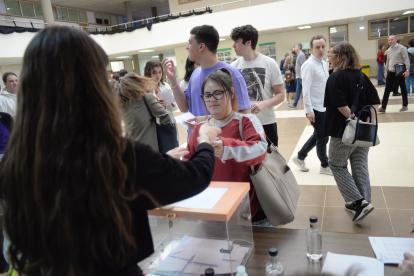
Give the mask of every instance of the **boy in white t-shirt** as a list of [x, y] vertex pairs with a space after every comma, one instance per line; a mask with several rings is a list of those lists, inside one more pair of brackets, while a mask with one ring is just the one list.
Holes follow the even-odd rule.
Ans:
[[284, 101], [284, 91], [283, 82], [279, 67], [275, 60], [261, 54], [255, 50], [258, 42], [258, 32], [252, 25], [247, 25], [234, 28], [230, 36], [234, 42], [233, 47], [240, 58], [230, 64], [240, 70], [245, 80], [251, 104], [251, 112], [257, 116], [263, 126], [269, 145], [272, 143], [278, 147], [278, 140], [276, 118], [274, 107]]

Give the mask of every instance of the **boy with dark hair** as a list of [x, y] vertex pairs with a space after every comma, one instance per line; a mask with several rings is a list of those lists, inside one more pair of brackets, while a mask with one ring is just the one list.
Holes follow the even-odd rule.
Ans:
[[175, 66], [172, 60], [164, 58], [162, 62], [164, 72], [170, 80], [175, 99], [181, 111], [184, 112], [190, 111], [196, 118], [185, 121], [189, 124], [188, 137], [189, 137], [195, 125], [207, 119], [205, 105], [201, 97], [201, 87], [204, 80], [209, 74], [218, 69], [222, 68], [226, 68], [231, 72], [233, 79], [235, 92], [238, 102], [239, 113], [250, 113], [250, 103], [244, 78], [238, 70], [230, 65], [217, 59], [216, 54], [219, 41], [219, 35], [216, 29], [212, 26], [204, 25], [191, 29], [189, 42], [186, 48], [189, 53], [188, 59], [201, 65], [200, 67], [194, 70], [186, 90], [182, 91], [176, 78], [176, 73]]
[[16, 112], [17, 101], [18, 83], [18, 79], [16, 74], [12, 72], [5, 72], [2, 77], [3, 82], [5, 86], [5, 88], [0, 94], [0, 112], [8, 113], [9, 114], [13, 117], [15, 116]]
[[234, 42], [233, 47], [236, 53], [240, 58], [233, 62], [232, 65], [241, 71], [245, 79], [249, 95], [250, 101], [252, 105], [251, 110], [257, 117], [261, 123], [265, 131], [269, 146], [272, 142], [276, 146], [278, 146], [278, 139], [276, 117], [274, 110], [275, 106], [284, 101], [284, 93], [283, 82], [279, 67], [275, 60], [260, 53], [255, 50], [258, 40], [258, 31], [251, 25], [244, 25], [246, 26], [237, 27], [232, 30], [230, 37]]

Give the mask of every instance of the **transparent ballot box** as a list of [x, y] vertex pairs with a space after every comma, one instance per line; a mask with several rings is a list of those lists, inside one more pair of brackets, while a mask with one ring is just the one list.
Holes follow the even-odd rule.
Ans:
[[236, 275], [237, 266], [246, 264], [254, 246], [251, 222], [249, 195], [250, 183], [234, 182], [212, 182], [206, 190], [197, 196], [171, 205], [174, 207], [166, 206], [167, 210], [155, 209], [148, 212], [155, 253], [138, 264], [145, 273], [156, 275], [204, 275], [205, 268], [213, 268], [216, 275]]

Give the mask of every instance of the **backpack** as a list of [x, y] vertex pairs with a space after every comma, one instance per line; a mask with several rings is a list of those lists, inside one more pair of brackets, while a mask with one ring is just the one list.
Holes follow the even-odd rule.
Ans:
[[294, 75], [292, 71], [289, 69], [292, 67], [288, 66], [290, 67], [286, 68], [284, 73], [286, 82], [290, 82], [294, 80]]

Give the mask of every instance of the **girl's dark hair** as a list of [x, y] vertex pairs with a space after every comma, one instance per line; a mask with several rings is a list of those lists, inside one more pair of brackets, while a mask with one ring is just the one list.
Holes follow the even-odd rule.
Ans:
[[[160, 61], [154, 59], [150, 59], [146, 64], [144, 70], [144, 76], [150, 78], [151, 78], [151, 74], [153, 69], [156, 67], [160, 67], [162, 71], [162, 76], [161, 81], [160, 81], [162, 85], [164, 85], [165, 79], [165, 74], [164, 74], [162, 65]], [[157, 87], [159, 87], [159, 83], [158, 82]]]
[[205, 86], [208, 81], [213, 81], [224, 89], [225, 89], [225, 95], [227, 95], [227, 97], [231, 98], [231, 102], [232, 110], [236, 112], [238, 112], [238, 103], [237, 98], [235, 94], [234, 89], [233, 79], [231, 73], [228, 69], [224, 68], [221, 68], [214, 71], [207, 76], [203, 82], [202, 87], [202, 94], [204, 94], [204, 92]]
[[190, 61], [187, 57], [185, 68], [186, 74], [185, 72], [184, 80], [187, 82], [189, 82], [190, 78], [192, 74], [195, 69], [194, 66], [195, 62], [194, 61]]
[[115, 74], [114, 76], [113, 74], [113, 80], [114, 78], [117, 82], [120, 78], [120, 75], [119, 74]]
[[9, 249], [12, 265], [22, 275], [72, 276], [77, 275], [100, 275], [102, 264], [118, 269], [123, 267], [134, 259], [137, 249], [131, 229], [132, 219], [128, 202], [134, 198], [133, 183], [126, 184], [128, 171], [123, 159], [127, 141], [122, 138], [121, 121], [114, 94], [107, 80], [106, 67], [108, 60], [102, 48], [84, 32], [66, 27], [51, 27], [42, 30], [35, 36], [26, 49], [18, 94], [17, 112], [8, 147], [0, 166], [0, 195], [4, 212], [5, 230], [11, 242]]

